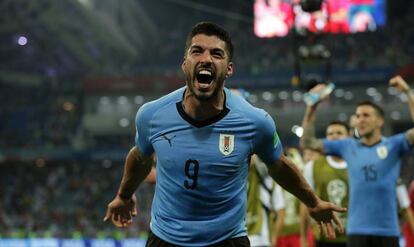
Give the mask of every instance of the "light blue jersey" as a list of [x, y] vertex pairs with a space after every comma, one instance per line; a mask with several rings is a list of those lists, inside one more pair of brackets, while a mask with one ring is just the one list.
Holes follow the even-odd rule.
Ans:
[[276, 128], [273, 120], [266, 112], [251, 105], [241, 97], [235, 95], [225, 88], [225, 108], [222, 113], [212, 119], [204, 121], [197, 121], [189, 117], [183, 109], [182, 100], [186, 88], [181, 88], [157, 100], [143, 105], [137, 113], [136, 122], [137, 126], [136, 145], [143, 155], [147, 156], [155, 152], [157, 156], [157, 169], [156, 186], [151, 215], [151, 229], [153, 233], [163, 240], [179, 246], [207, 246], [228, 239], [247, 235], [245, 225], [246, 203], [246, 185], [248, 174], [250, 155], [254, 153], [259, 155], [267, 164], [273, 164], [280, 158], [282, 147], [276, 132]]
[[349, 138], [342, 140], [332, 141], [324, 140], [324, 146], [326, 154], [336, 155], [341, 157], [346, 160], [348, 167], [350, 195], [347, 230], [348, 235], [352, 234], [386, 236], [399, 236], [399, 230], [397, 213], [396, 184], [400, 169], [400, 157], [411, 149], [405, 133], [401, 133], [387, 138], [382, 138], [380, 142], [371, 146], [367, 146], [363, 144], [357, 139]]

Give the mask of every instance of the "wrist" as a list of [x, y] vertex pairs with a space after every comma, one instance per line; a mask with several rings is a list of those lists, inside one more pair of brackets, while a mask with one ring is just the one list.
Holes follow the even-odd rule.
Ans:
[[316, 208], [319, 203], [320, 200], [315, 194], [314, 197], [310, 198], [310, 200], [305, 203], [306, 206], [311, 209]]
[[133, 195], [132, 193], [131, 195], [124, 193], [119, 192], [118, 191], [117, 196], [123, 200], [131, 200]]

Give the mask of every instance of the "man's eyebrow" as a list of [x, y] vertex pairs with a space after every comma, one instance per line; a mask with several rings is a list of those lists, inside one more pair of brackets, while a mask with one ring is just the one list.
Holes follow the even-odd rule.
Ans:
[[212, 51], [217, 52], [225, 53], [225, 51], [223, 49], [219, 48], [213, 48]]
[[191, 45], [190, 48], [191, 49], [209, 49], [213, 51], [217, 51], [215, 52], [219, 51], [224, 53], [225, 51], [224, 49], [217, 47], [212, 48], [210, 49], [211, 48], [206, 48], [199, 45], [193, 44], [195, 45]]

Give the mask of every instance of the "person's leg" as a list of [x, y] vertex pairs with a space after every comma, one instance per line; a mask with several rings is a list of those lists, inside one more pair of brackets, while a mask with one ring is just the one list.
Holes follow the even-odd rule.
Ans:
[[171, 244], [161, 239], [154, 234], [150, 231], [148, 237], [147, 241], [145, 246], [148, 247], [178, 247], [178, 246]]

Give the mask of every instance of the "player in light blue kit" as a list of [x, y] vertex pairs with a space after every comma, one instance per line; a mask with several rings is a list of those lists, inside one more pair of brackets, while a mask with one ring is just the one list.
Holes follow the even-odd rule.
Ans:
[[[301, 140], [302, 146], [316, 148], [322, 150], [327, 154], [334, 155], [341, 157], [347, 162], [349, 178], [350, 196], [347, 228], [348, 240], [348, 246], [353, 247], [398, 247], [399, 228], [398, 223], [396, 199], [396, 185], [400, 169], [400, 158], [411, 149], [414, 142], [414, 128], [402, 133], [387, 137], [382, 136], [381, 129], [384, 123], [384, 112], [379, 106], [369, 101], [358, 103], [356, 110], [356, 126], [361, 139], [349, 138], [334, 141], [315, 139], [313, 127], [310, 123], [304, 127], [304, 134]], [[400, 77], [390, 79], [390, 85], [400, 89], [402, 85], [408, 87]], [[414, 114], [414, 95], [408, 88], [405, 92], [409, 99], [410, 112]], [[316, 106], [314, 106], [311, 113], [307, 115], [313, 117]]]
[[129, 153], [126, 160], [124, 173], [117, 196], [108, 206], [105, 222], [111, 218], [116, 226], [127, 227], [132, 221], [132, 216], [136, 215], [134, 192], [150, 171], [152, 161], [151, 156], [154, 152], [157, 158], [156, 173], [156, 187], [151, 215], [150, 233], [146, 246], [249, 246], [246, 229], [246, 186], [250, 157], [254, 152], [268, 165], [271, 176], [283, 187], [298, 197], [308, 206], [312, 216], [321, 224], [326, 235], [334, 237], [334, 222], [342, 228], [333, 211], [345, 211], [331, 203], [323, 201], [316, 197], [298, 170], [282, 155], [282, 145], [278, 137], [273, 119], [264, 111], [252, 106], [241, 97], [234, 94], [224, 87], [224, 80], [233, 74], [233, 45], [226, 31], [213, 23], [199, 23], [192, 30], [187, 39], [184, 59], [182, 66], [186, 81], [186, 87], [181, 88], [155, 101], [145, 104], [139, 109], [136, 119], [136, 146]]

